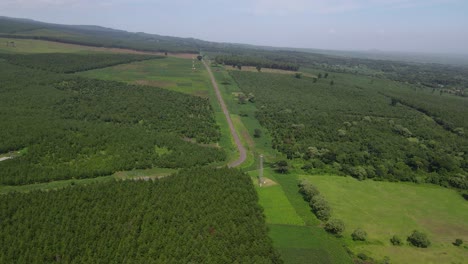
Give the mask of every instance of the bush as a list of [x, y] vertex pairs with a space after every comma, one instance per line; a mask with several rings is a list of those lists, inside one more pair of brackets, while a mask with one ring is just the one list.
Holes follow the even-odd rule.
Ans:
[[331, 214], [331, 209], [328, 203], [323, 196], [319, 195], [315, 195], [310, 201], [310, 205], [317, 218], [323, 221], [327, 221], [330, 218]]
[[313, 185], [309, 182], [305, 180], [302, 180], [299, 184], [299, 191], [303, 196], [305, 201], [306, 200], [308, 202], [315, 196], [319, 194], [320, 194], [319, 190]]
[[414, 230], [412, 234], [407, 238], [407, 241], [411, 243], [413, 245], [417, 247], [426, 248], [431, 244], [426, 234], [418, 231], [416, 230]]
[[463, 244], [463, 240], [459, 238], [457, 238], [453, 244], [453, 245], [457, 246], [461, 246]]
[[401, 238], [396, 235], [394, 235], [390, 240], [390, 241], [392, 244], [393, 245], [397, 246], [401, 246], [403, 243], [401, 239]]
[[283, 174], [288, 173], [289, 169], [289, 166], [287, 161], [285, 160], [281, 160], [275, 163], [275, 171]]
[[359, 228], [355, 230], [354, 231], [351, 235], [353, 240], [356, 241], [365, 241], [367, 239], [367, 235], [366, 231], [363, 230]]
[[324, 229], [328, 232], [333, 234], [340, 235], [345, 229], [345, 227], [344, 222], [338, 219], [333, 219], [329, 221], [328, 221], [325, 226]]

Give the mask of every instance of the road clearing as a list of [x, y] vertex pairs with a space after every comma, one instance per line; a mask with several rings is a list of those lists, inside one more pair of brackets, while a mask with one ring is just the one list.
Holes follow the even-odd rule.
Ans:
[[242, 144], [238, 134], [234, 126], [228, 110], [226, 105], [219, 90], [218, 86], [215, 79], [210, 67], [207, 64], [205, 60], [202, 61], [204, 65], [207, 70], [211, 80], [212, 85], [215, 91], [217, 99], [220, 105], [228, 123], [230, 131], [235, 143], [239, 153], [239, 158], [236, 160], [229, 163], [227, 167], [236, 167], [240, 165], [245, 161], [247, 156], [247, 152], [245, 148]]

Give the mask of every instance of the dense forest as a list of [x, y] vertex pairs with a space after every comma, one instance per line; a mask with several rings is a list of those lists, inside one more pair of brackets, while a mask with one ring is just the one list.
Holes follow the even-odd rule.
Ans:
[[12, 55], [0, 53], [0, 58], [6, 59], [9, 63], [35, 69], [40, 69], [60, 73], [72, 73], [106, 67], [121, 64], [125, 64], [136, 61], [164, 58], [160, 56], [129, 54], [115, 54], [97, 53], [81, 54], [59, 53], [21, 54], [16, 54]]
[[116, 171], [156, 167], [181, 168], [207, 164], [225, 159], [225, 153], [221, 149], [203, 146], [184, 141], [184, 138], [191, 138], [200, 143], [216, 142], [220, 135], [209, 100], [153, 87], [138, 86], [115, 82], [86, 79], [13, 65], [0, 60], [0, 125], [0, 154], [19, 150], [21, 154], [12, 159], [0, 162], [0, 183], [13, 185], [73, 178], [88, 178], [111, 174]]
[[154, 181], [119, 181], [107, 183], [98, 183], [85, 186], [73, 186], [55, 191], [36, 191], [29, 193], [12, 193], [2, 196], [0, 200], [0, 242], [0, 263], [206, 263], [282, 263], [268, 236], [262, 209], [258, 205], [258, 198], [249, 176], [233, 169], [190, 169], [166, 178]]
[[[273, 147], [286, 154], [290, 159], [297, 158], [303, 160], [303, 169], [313, 172], [329, 172], [347, 174], [360, 179], [369, 178], [420, 182], [424, 181], [464, 189], [468, 189], [468, 138], [463, 132], [467, 124], [462, 112], [466, 112], [466, 99], [447, 95], [431, 94], [424, 90], [416, 91], [406, 88], [385, 80], [375, 79], [370, 82], [368, 78], [341, 74], [331, 74], [326, 78], [307, 78], [297, 79], [292, 76], [261, 73], [241, 72], [230, 72], [245, 94], [252, 93], [256, 99], [257, 109], [256, 118], [273, 134]], [[416, 109], [394, 99], [385, 94], [397, 96], [418, 105]], [[441, 125], [441, 120], [454, 126], [453, 130]], [[428, 107], [425, 112], [420, 109], [437, 102], [437, 106]], [[431, 98], [426, 104], [422, 103], [426, 97]]]
[[269, 68], [296, 71], [299, 69], [299, 65], [293, 63], [276, 61], [259, 57], [245, 56], [219, 55], [215, 57], [215, 63], [236, 66], [253, 66], [261, 68]]

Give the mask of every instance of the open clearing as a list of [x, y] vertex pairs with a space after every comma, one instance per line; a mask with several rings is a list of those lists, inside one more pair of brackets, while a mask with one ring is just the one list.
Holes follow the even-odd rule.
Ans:
[[141, 85], [153, 86], [203, 97], [209, 97], [209, 83], [203, 65], [196, 59], [195, 64], [196, 70], [192, 70], [192, 61], [185, 59], [169, 57], [164, 59], [144, 61], [93, 70], [79, 73], [79, 75], [91, 78], [106, 80], [112, 80]]
[[[321, 192], [329, 202], [332, 208], [332, 217], [342, 219], [347, 227], [343, 237], [355, 253], [363, 252], [378, 259], [388, 255], [393, 263], [464, 263], [468, 257], [468, 248], [452, 246], [452, 242], [457, 238], [468, 241], [468, 203], [455, 191], [436, 186], [419, 184], [366, 181], [359, 181], [350, 177], [328, 176], [301, 176], [310, 180]], [[389, 240], [395, 234], [404, 240], [414, 230], [426, 232], [433, 245], [426, 249], [420, 249], [405, 245], [400, 247], [392, 246]], [[368, 234], [368, 243], [355, 243], [349, 237], [355, 228], [363, 228]]]

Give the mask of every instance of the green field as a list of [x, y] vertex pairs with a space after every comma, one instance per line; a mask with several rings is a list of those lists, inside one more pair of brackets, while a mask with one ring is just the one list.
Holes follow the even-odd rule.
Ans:
[[169, 57], [162, 60], [155, 60], [145, 61], [94, 70], [81, 73], [79, 75], [91, 78], [120, 81], [135, 84], [153, 86], [204, 97], [208, 97], [211, 87], [202, 63], [196, 59], [195, 64], [196, 70], [192, 70], [192, 60], [172, 57]]
[[[307, 204], [297, 192], [297, 179], [295, 175], [280, 175], [276, 174], [270, 169], [266, 169], [264, 174], [267, 178], [272, 179], [281, 185], [273, 185], [260, 187], [256, 184], [260, 204], [263, 208], [266, 216], [266, 221], [270, 229], [269, 235], [273, 240], [275, 248], [279, 250], [285, 263], [315, 263], [319, 264], [326, 263], [351, 263], [351, 259], [346, 252], [342, 241], [328, 234], [319, 226], [319, 222], [311, 212]], [[257, 171], [248, 172], [252, 177], [255, 183], [257, 182], [256, 176], [259, 175]]]
[[[347, 227], [343, 237], [355, 253], [362, 252], [378, 259], [388, 255], [393, 263], [464, 263], [468, 257], [468, 247], [456, 247], [451, 244], [457, 238], [462, 238], [464, 242], [468, 240], [468, 205], [457, 192], [437, 186], [402, 183], [378, 182], [369, 180], [365, 181], [359, 181], [350, 177], [328, 176], [301, 176], [317, 186], [320, 191], [329, 202], [332, 208], [332, 217], [342, 219]], [[392, 246], [389, 240], [395, 234], [404, 240], [414, 229], [427, 233], [433, 245], [426, 249], [420, 249], [405, 245], [400, 247]], [[368, 234], [368, 243], [351, 241], [350, 234], [357, 228], [363, 228]]]

